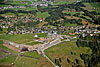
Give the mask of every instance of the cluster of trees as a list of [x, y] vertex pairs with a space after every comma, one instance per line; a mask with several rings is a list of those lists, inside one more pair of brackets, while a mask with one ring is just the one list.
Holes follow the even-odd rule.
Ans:
[[4, 28], [0, 27], [0, 31], [3, 31], [3, 29]]
[[14, 11], [16, 10], [7, 9], [6, 10], [0, 11], [0, 14], [11, 13], [17, 14], [20, 13], [29, 14], [27, 13], [36, 14], [37, 10], [31, 11], [20, 10]]
[[13, 5], [10, 3], [14, 1], [12, 0], [0, 0], [0, 5]]
[[[46, 11], [51, 15], [44, 20], [48, 22], [48, 24], [53, 25], [57, 25], [57, 22], [59, 25], [59, 23], [63, 25], [65, 25], [66, 22], [69, 22], [75, 24], [75, 23], [81, 25], [79, 24], [82, 24], [79, 22], [81, 22], [80, 18], [79, 20], [71, 19], [66, 19], [65, 15], [66, 16], [71, 16], [70, 12], [69, 14], [68, 14], [61, 12], [67, 8], [74, 9], [77, 11], [82, 11], [82, 8], [79, 7], [85, 7], [80, 1], [80, 3], [72, 4], [66, 4], [58, 5], [58, 7], [54, 7], [42, 8], [38, 7], [41, 9], [37, 9], [42, 12]], [[58, 20], [62, 19], [61, 18], [65, 20], [63, 21], [56, 21]], [[65, 23], [64, 24], [64, 22], [65, 22]], [[78, 23], [76, 23], [76, 22], [77, 22]]]
[[[73, 66], [71, 67], [82, 67], [81, 63], [80, 65], [80, 60], [76, 58], [73, 62], [70, 58], [66, 58], [66, 62], [67, 62], [71, 65]], [[56, 58], [54, 62], [55, 62], [55, 64], [59, 66], [60, 67], [61, 67], [61, 64], [63, 60], [61, 59], [63, 58]], [[74, 56], [76, 54], [74, 52], [70, 52], [73, 53]]]
[[100, 30], [100, 25], [98, 28], [97, 26], [97, 30]]
[[99, 0], [81, 0], [84, 2], [100, 2]]
[[96, 12], [94, 11], [90, 12], [86, 10], [85, 10], [82, 12], [86, 12], [82, 15], [90, 17], [90, 19], [91, 17], [93, 21], [90, 20], [85, 18], [87, 20], [94, 24], [100, 24], [100, 17], [95, 17], [95, 15], [100, 15], [100, 12]]
[[[86, 66], [91, 67], [98, 66], [99, 63], [100, 65], [100, 42], [99, 44], [100, 40], [100, 34], [97, 35], [92, 37], [90, 36], [86, 36], [88, 37], [82, 38], [80, 35], [80, 37], [77, 41], [76, 43], [79, 48], [80, 46], [83, 47], [89, 47], [91, 50], [92, 51], [91, 54], [85, 53], [87, 54], [82, 54], [79, 56], [83, 59]], [[83, 39], [83, 40], [82, 41], [82, 39]], [[84, 42], [84, 40], [85, 40], [85, 41]], [[90, 40], [92, 41], [89, 41]]]
[[[85, 7], [85, 5], [81, 2], [78, 3], [74, 4], [76, 3], [70, 4], [66, 4], [58, 5], [58, 7], [51, 7], [53, 6], [45, 8], [42, 8], [38, 7], [41, 9], [37, 9], [42, 12], [43, 12], [47, 11], [50, 15], [51, 16], [47, 17], [45, 21], [46, 21], [51, 25], [55, 24], [58, 25], [54, 22], [57, 22], [55, 21], [61, 19], [59, 18], [65, 19], [63, 20], [68, 22], [71, 21], [73, 24], [74, 22], [73, 21], [78, 21], [74, 19], [75, 20], [71, 19], [73, 20], [67, 20], [69, 19], [66, 20], [65, 17], [66, 16], [71, 16], [71, 14], [70, 13], [66, 14], [67, 13], [62, 13], [63, 10], [65, 10], [65, 8], [76, 9], [74, 10], [81, 12], [79, 11], [83, 11], [84, 12], [83, 16], [80, 16], [80, 13], [77, 13], [72, 16], [74, 16], [79, 17], [86, 20], [91, 23], [96, 24], [100, 24], [100, 17], [95, 17], [95, 15], [99, 15], [100, 13], [95, 11], [93, 11], [89, 12], [89, 11], [82, 8], [80, 7]], [[88, 17], [92, 18], [92, 20], [90, 19], [85, 18], [84, 16], [88, 16]], [[80, 23], [76, 23], [79, 24], [80, 26]], [[64, 22], [63, 25], [65, 24]], [[79, 22], [80, 22], [80, 21], [79, 20]], [[58, 22], [58, 23], [59, 23], [60, 22]]]
[[0, 19], [5, 19], [5, 17], [1, 16], [0, 15]]
[[56, 66], [57, 65], [60, 67], [61, 67], [60, 61], [61, 62], [62, 62], [61, 58], [57, 58], [59, 59], [55, 59]]
[[0, 0], [0, 3], [3, 3], [4, 1], [5, 0]]

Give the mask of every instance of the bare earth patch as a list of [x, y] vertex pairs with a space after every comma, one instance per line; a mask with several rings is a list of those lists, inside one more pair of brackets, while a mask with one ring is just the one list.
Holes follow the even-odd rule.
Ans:
[[78, 17], [72, 16], [64, 16], [68, 19], [80, 19]]
[[42, 59], [41, 57], [37, 64], [37, 67], [54, 67], [47, 59], [43, 57]]

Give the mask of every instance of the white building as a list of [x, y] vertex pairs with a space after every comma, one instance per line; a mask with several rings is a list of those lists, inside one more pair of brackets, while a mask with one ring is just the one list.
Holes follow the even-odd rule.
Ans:
[[35, 38], [39, 36], [38, 35], [34, 35]]

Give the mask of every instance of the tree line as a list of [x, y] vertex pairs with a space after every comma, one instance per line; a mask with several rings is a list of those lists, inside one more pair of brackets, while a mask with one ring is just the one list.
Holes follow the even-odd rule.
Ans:
[[[78, 47], [89, 47], [90, 48], [89, 53], [82, 54], [80, 55], [81, 59], [83, 59], [86, 66], [91, 67], [97, 66], [95, 67], [99, 66], [97, 65], [100, 64], [100, 34], [93, 36], [88, 36], [84, 38], [83, 39], [81, 35], [79, 38], [79, 40], [78, 38], [76, 43]], [[82, 41], [82, 39], [85, 40], [86, 40], [86, 41]], [[87, 40], [92, 40], [90, 41]]]

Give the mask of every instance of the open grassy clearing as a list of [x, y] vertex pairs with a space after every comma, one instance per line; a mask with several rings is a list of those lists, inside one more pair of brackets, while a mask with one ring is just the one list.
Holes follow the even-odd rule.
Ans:
[[44, 13], [38, 12], [35, 14], [37, 18], [42, 18], [42, 22], [38, 24], [38, 26], [39, 28], [45, 24], [47, 23], [43, 21], [46, 19], [45, 18], [50, 16], [51, 15], [47, 13], [49, 12], [42, 12]]
[[70, 4], [77, 1], [78, 0], [55, 0], [57, 1], [53, 2], [54, 5], [65, 4]]
[[44, 13], [38, 12], [37, 11], [36, 16], [37, 18], [41, 18], [45, 19], [46, 17], [51, 16], [47, 13], [49, 12], [42, 12]]
[[[23, 57], [19, 56], [14, 65], [14, 67], [53, 67], [51, 63], [46, 59], [42, 56], [40, 55], [36, 52], [24, 52], [26, 53], [21, 53], [21, 55], [29, 56], [27, 57]], [[17, 53], [16, 52], [16, 55], [11, 55], [7, 57], [0, 59], [0, 67], [5, 67], [3, 66], [7, 67], [5, 66], [10, 67], [11, 67], [11, 65], [15, 60], [17, 56], [16, 57]], [[8, 51], [8, 50], [12, 51], [11, 50], [3, 46], [2, 47], [3, 42], [4, 41], [0, 40], [0, 48], [2, 48]], [[31, 59], [31, 57], [32, 57], [32, 58]]]
[[15, 1], [11, 2], [12, 5], [16, 5], [23, 6], [26, 5], [20, 1]]
[[19, 16], [26, 16], [28, 14], [22, 13], [18, 13]]
[[[46, 59], [43, 56], [40, 55], [37, 52], [25, 52], [25, 53], [21, 53], [21, 55], [30, 56], [30, 57], [18, 57], [17, 61], [15, 62], [15, 65], [14, 65], [16, 67], [17, 66], [17, 67], [47, 67], [48, 66], [48, 67], [53, 67], [52, 64]], [[32, 57], [32, 58], [31, 58]]]
[[86, 7], [83, 8], [90, 11], [93, 10], [93, 7], [88, 3], [83, 3]]
[[7, 7], [8, 5], [3, 4], [1, 5], [0, 6], [1, 7]]
[[97, 3], [90, 3], [91, 6], [99, 8], [98, 7], [100, 8], [100, 2], [95, 2]]
[[76, 24], [66, 23], [65, 27], [66, 26], [74, 26], [74, 27], [78, 25]]
[[11, 64], [8, 64], [0, 63], [0, 67], [11, 67]]
[[96, 8], [95, 11], [100, 12], [100, 2], [95, 2], [97, 3], [90, 3], [91, 6], [95, 8]]
[[14, 67], [17, 67], [15, 66], [20, 67], [53, 67], [51, 63], [46, 59], [42, 57], [39, 59], [30, 58], [26, 57], [18, 57], [17, 61], [15, 63]]
[[13, 13], [6, 13], [4, 14], [0, 14], [2, 16], [11, 16], [15, 17], [15, 14]]
[[[26, 43], [32, 41], [33, 41], [34, 35], [36, 34], [19, 34], [15, 35], [0, 35], [0, 39], [8, 40], [19, 44]], [[44, 33], [40, 33], [36, 35], [38, 35], [38, 37], [46, 37], [46, 34]]]
[[26, 7], [28, 8], [13, 8], [15, 9], [11, 8], [8, 8], [8, 10], [16, 10], [14, 11], [21, 10], [29, 11], [33, 10], [37, 10], [36, 6], [35, 8], [31, 7]]
[[[9, 16], [15, 17], [17, 15], [14, 13], [7, 13], [3, 14], [0, 14], [1, 16], [5, 17], [6, 16], [11, 17]], [[24, 16], [28, 14], [22, 13], [18, 13], [18, 16]], [[13, 18], [11, 21], [15, 22], [14, 21]]]
[[34, 59], [26, 57], [18, 57], [17, 61], [15, 63], [14, 67], [35, 67], [37, 62], [39, 61], [36, 59]]
[[[53, 61], [54, 63], [55, 59], [60, 58], [62, 59], [62, 62], [60, 64], [64, 67], [69, 66], [69, 67], [73, 64], [67, 62], [67, 58], [68, 58], [72, 61], [70, 62], [75, 62], [76, 57], [78, 60], [79, 58], [80, 64], [84, 66], [83, 60], [81, 60], [80, 55], [82, 53], [88, 53], [87, 50], [88, 52], [89, 48], [85, 47], [80, 48], [82, 47], [79, 48], [77, 47], [75, 42], [73, 41], [69, 41], [71, 42], [63, 42], [46, 50], [45, 51], [46, 55], [50, 57]], [[71, 52], [75, 53], [75, 55], [72, 55]]]
[[0, 55], [6, 55], [6, 53], [4, 52], [0, 52]]
[[31, 43], [26, 43], [26, 45], [33, 45], [31, 46], [38, 44], [44, 44], [41, 42], [29, 42]]
[[16, 57], [15, 55], [10, 55], [10, 56], [0, 59], [0, 65], [2, 63], [9, 64], [13, 63], [15, 61]]
[[85, 3], [83, 4], [87, 7], [83, 8], [89, 11], [95, 11], [100, 12], [100, 3]]
[[40, 55], [35, 51], [31, 52], [27, 52], [23, 53], [20, 54], [23, 55], [30, 56], [36, 59], [40, 59], [39, 58], [43, 56], [41, 55]]
[[0, 35], [0, 39], [3, 39], [11, 41], [17, 43], [22, 43], [30, 41], [34, 40], [33, 39], [33, 34], [19, 34], [17, 35]]

